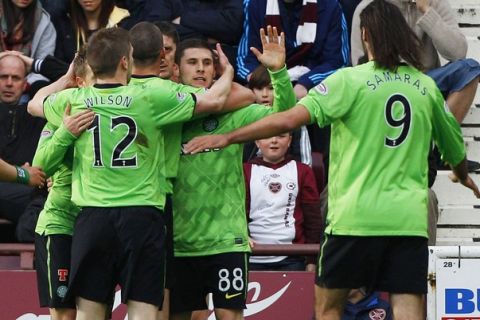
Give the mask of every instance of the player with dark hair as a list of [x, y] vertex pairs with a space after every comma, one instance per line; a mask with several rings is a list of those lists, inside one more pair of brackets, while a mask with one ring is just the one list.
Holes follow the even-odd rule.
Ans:
[[[174, 267], [175, 280], [171, 289], [171, 307], [172, 319], [191, 319], [191, 314], [207, 308], [205, 298], [208, 293], [212, 293], [215, 314], [218, 319], [243, 319], [246, 297], [249, 247], [245, 214], [245, 190], [242, 165], [242, 146], [232, 146], [223, 150], [207, 150], [197, 155], [181, 154], [178, 172], [173, 191]], [[294, 105], [295, 98], [292, 86], [285, 67], [284, 33], [279, 37], [275, 28], [267, 27], [267, 34], [261, 29], [263, 53], [253, 49], [259, 61], [269, 68], [276, 97], [272, 108], [257, 104], [250, 105], [234, 112], [194, 119], [183, 125], [182, 141], [186, 142], [193, 137], [206, 132], [218, 133], [225, 132], [257, 120], [274, 112]], [[188, 39], [179, 44], [176, 54], [176, 62], [179, 66], [179, 78], [183, 83], [202, 88], [208, 88], [212, 83], [215, 76], [215, 55], [204, 41]]]
[[420, 42], [409, 28], [397, 7], [383, 0], [375, 0], [361, 13], [361, 30], [364, 47], [370, 62], [355, 67], [339, 70], [316, 87], [291, 110], [268, 117], [246, 127], [224, 135], [199, 137], [185, 146], [185, 152], [199, 152], [206, 148], [222, 150], [227, 145], [278, 134], [315, 121], [321, 126], [332, 124], [332, 139], [330, 156], [329, 189], [327, 225], [320, 253], [316, 285], [316, 319], [341, 319], [345, 302], [350, 289], [366, 286], [368, 290], [389, 291], [395, 319], [424, 319], [423, 295], [427, 292], [427, 273], [428, 257], [427, 234], [427, 160], [431, 138], [435, 140], [445, 160], [450, 164], [462, 184], [473, 190], [476, 197], [480, 197], [479, 189], [468, 175], [463, 141], [460, 129], [433, 80], [420, 71]]

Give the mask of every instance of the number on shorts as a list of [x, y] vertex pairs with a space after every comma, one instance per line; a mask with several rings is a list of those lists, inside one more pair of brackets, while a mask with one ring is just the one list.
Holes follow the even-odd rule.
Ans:
[[[137, 164], [137, 156], [135, 155], [129, 158], [122, 158], [122, 154], [134, 141], [137, 135], [137, 127], [134, 119], [126, 116], [118, 116], [120, 117], [110, 118], [110, 132], [112, 132], [118, 127], [125, 124], [128, 128], [128, 131], [124, 137], [116, 144], [111, 157], [111, 168], [120, 167], [135, 167]], [[100, 118], [98, 114], [96, 114], [92, 125], [87, 129], [93, 133], [94, 167], [102, 167], [104, 166], [102, 158], [101, 141]]]
[[[405, 96], [398, 94], [393, 95], [387, 100], [385, 108], [385, 119], [388, 125], [393, 128], [401, 128], [401, 132], [397, 137], [393, 139], [387, 136], [385, 139], [385, 145], [394, 148], [400, 146], [406, 139], [408, 135], [411, 124], [411, 109], [409, 101], [407, 100]], [[394, 119], [393, 108], [395, 102], [399, 102], [403, 108], [403, 116], [399, 119]]]
[[231, 282], [229, 278], [230, 274], [227, 269], [220, 269], [218, 273], [219, 277], [219, 282], [218, 286], [219, 290], [223, 292], [227, 292], [230, 288], [231, 286], [237, 291], [242, 291], [244, 287], [243, 272], [241, 268], [235, 268], [233, 271], [233, 278]]

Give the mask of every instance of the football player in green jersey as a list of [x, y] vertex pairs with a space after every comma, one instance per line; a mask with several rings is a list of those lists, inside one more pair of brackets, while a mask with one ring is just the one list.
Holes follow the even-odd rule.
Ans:
[[[70, 271], [71, 244], [74, 224], [75, 219], [80, 209], [71, 202], [71, 169], [73, 157], [73, 149], [68, 146], [61, 148], [57, 145], [60, 134], [69, 134], [47, 122], [42, 132], [34, 159], [33, 164], [43, 168], [49, 176], [53, 178], [54, 182], [50, 190], [43, 209], [40, 213], [35, 230], [35, 246], [36, 258], [35, 263], [40, 303], [40, 307], [49, 307], [50, 314], [53, 320], [61, 319], [66, 320], [75, 318], [76, 314], [74, 298], [64, 299], [68, 286]], [[65, 76], [66, 80], [75, 81], [77, 88], [93, 84], [93, 75], [86, 61], [85, 50], [81, 50], [75, 57], [71, 67]], [[93, 119], [93, 113], [89, 111], [80, 112], [70, 117], [68, 108], [64, 120], [65, 128], [71, 133], [78, 136], [88, 127]]]
[[[187, 93], [198, 93], [205, 92], [205, 89], [176, 83], [166, 79], [159, 78], [158, 74], [162, 75], [165, 68], [164, 61], [164, 52], [167, 48], [161, 49], [161, 44], [162, 34], [155, 24], [147, 22], [140, 22], [133, 27], [129, 32], [132, 40], [133, 54], [133, 70], [131, 79], [128, 85], [141, 86], [147, 86], [151, 90], [156, 90], [156, 88], [167, 88], [170, 90]], [[181, 150], [181, 141], [182, 123], [175, 123], [164, 127], [163, 130], [165, 134], [165, 171], [167, 182], [160, 187], [166, 187], [167, 197], [164, 213], [167, 233], [166, 242], [167, 257], [166, 262], [166, 280], [165, 284], [166, 288], [160, 319], [168, 319], [169, 293], [170, 281], [172, 277], [170, 267], [173, 256], [173, 249], [171, 195], [173, 191], [172, 186], [172, 181], [176, 178]], [[233, 84], [232, 89], [226, 102], [223, 109], [224, 112], [230, 111], [246, 105], [252, 103], [254, 98], [250, 90], [237, 84]], [[225, 59], [222, 53], [219, 58]], [[163, 34], [163, 40], [167, 39]], [[171, 46], [169, 50], [174, 50]]]
[[427, 156], [432, 138], [462, 184], [473, 190], [475, 197], [480, 197], [479, 190], [467, 173], [465, 150], [460, 129], [433, 80], [421, 72], [419, 41], [410, 29], [397, 7], [384, 0], [374, 0], [361, 14], [362, 37], [369, 62], [356, 67], [339, 70], [316, 87], [291, 110], [268, 117], [249, 126], [224, 135], [199, 137], [185, 146], [184, 152], [201, 152], [205, 149], [221, 149], [230, 144], [261, 138], [284, 132], [315, 121], [321, 126], [332, 124], [330, 159], [328, 213], [324, 241], [321, 249], [315, 290], [316, 300], [315, 310], [317, 319], [340, 319], [349, 289], [361, 287], [389, 292], [395, 319], [424, 320], [423, 296], [427, 289], [428, 248], [427, 243]]
[[228, 95], [233, 75], [233, 68], [228, 64], [224, 65], [224, 73], [211, 90], [203, 94], [184, 94], [165, 89], [149, 90], [148, 86], [126, 86], [131, 71], [132, 51], [128, 32], [119, 28], [112, 28], [97, 31], [90, 39], [87, 52], [87, 60], [96, 78], [96, 84], [91, 87], [66, 90], [50, 96], [44, 103], [44, 114], [51, 123], [59, 125], [67, 103], [71, 103], [72, 115], [89, 108], [95, 112], [95, 118], [88, 131], [77, 138], [72, 135], [65, 135], [61, 143], [75, 143], [72, 182], [72, 202], [83, 208], [76, 221], [72, 245], [72, 268], [68, 294], [76, 295], [77, 319], [104, 319], [107, 301], [115, 284], [120, 283], [122, 290], [122, 302], [127, 303], [129, 315], [134, 319], [155, 319], [158, 308], [162, 304], [163, 294], [164, 241], [164, 221], [161, 213], [165, 200], [165, 193], [160, 186], [164, 179], [163, 164], [164, 160], [163, 133], [160, 128], [167, 124], [189, 120], [194, 114], [221, 110]]
[[35, 167], [31, 167], [27, 164], [21, 167], [8, 164], [8, 163], [0, 159], [0, 181], [12, 182], [16, 182], [32, 186], [36, 186], [40, 187], [45, 184], [45, 175], [41, 169]]
[[[193, 156], [184, 154], [180, 157], [178, 175], [174, 183], [173, 201], [174, 213], [174, 268], [175, 277], [171, 291], [171, 307], [172, 319], [189, 319], [193, 310], [206, 310], [205, 294], [212, 293], [215, 314], [218, 319], [242, 319], [246, 301], [248, 263], [247, 254], [250, 250], [248, 242], [245, 206], [245, 191], [242, 164], [242, 146], [235, 145], [221, 150], [209, 150]], [[230, 113], [195, 119], [183, 125], [182, 141], [186, 142], [193, 137], [206, 132], [215, 133], [226, 132], [264, 117], [279, 109], [293, 106], [295, 102], [294, 92], [285, 66], [284, 34], [279, 36], [275, 28], [267, 27], [267, 34], [261, 29], [263, 53], [254, 48], [260, 62], [270, 69], [275, 95], [275, 103], [273, 108], [262, 105], [252, 105]], [[207, 43], [194, 39], [182, 41], [176, 49], [176, 62], [179, 66], [180, 78], [183, 83], [204, 88], [210, 86], [215, 76], [215, 58]]]

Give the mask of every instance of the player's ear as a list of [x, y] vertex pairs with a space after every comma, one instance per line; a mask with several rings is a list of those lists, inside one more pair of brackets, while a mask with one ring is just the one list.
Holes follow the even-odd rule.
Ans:
[[124, 56], [123, 55], [120, 61], [121, 66], [126, 70], [130, 69], [129, 68], [129, 61], [128, 57]]
[[80, 87], [85, 87], [85, 81], [80, 77], [76, 76], [75, 78], [75, 82], [77, 86], [77, 87], [82, 88]]

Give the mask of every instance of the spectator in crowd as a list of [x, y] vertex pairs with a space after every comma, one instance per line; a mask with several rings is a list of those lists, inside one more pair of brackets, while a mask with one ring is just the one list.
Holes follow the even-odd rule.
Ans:
[[291, 80], [296, 83], [294, 87], [297, 98], [301, 98], [306, 95], [308, 90], [319, 83], [326, 77], [334, 72], [339, 68], [348, 64], [349, 58], [347, 27], [340, 6], [336, 0], [316, 1], [284, 0], [249, 0], [244, 2], [245, 8], [244, 32], [239, 45], [237, 64], [238, 69], [237, 73], [244, 81], [248, 81], [251, 74], [258, 65], [254, 55], [248, 49], [252, 47], [259, 47], [260, 41], [257, 30], [268, 25], [275, 26], [286, 34], [287, 65]]
[[39, 0], [41, 3], [44, 9], [49, 13], [51, 21], [52, 21], [55, 26], [58, 18], [66, 14], [68, 10], [69, 2], [69, 0]]
[[[0, 22], [1, 26], [0, 47], [0, 51], [14, 50], [21, 52], [25, 55], [36, 59], [40, 59], [54, 53], [55, 49], [56, 32], [48, 14], [37, 0], [0, 0]], [[27, 83], [32, 84], [38, 81], [31, 90], [34, 93], [37, 89], [45, 84], [45, 78], [35, 73], [30, 73], [27, 77]]]
[[[146, 0], [143, 12], [143, 16], [142, 20], [151, 21], [168, 21], [174, 23], [176, 27], [181, 40], [192, 38], [201, 38], [208, 41], [212, 48], [216, 43], [220, 43], [230, 62], [234, 65], [236, 57], [238, 43], [242, 33], [243, 15], [242, 0]], [[257, 33], [260, 27], [256, 29]]]
[[347, 25], [348, 30], [349, 42], [350, 44], [350, 39], [352, 28], [352, 22], [353, 16], [355, 9], [357, 6], [361, 1], [362, 0], [339, 0], [340, 3], [344, 14]]
[[[19, 166], [32, 162], [33, 157], [44, 122], [42, 119], [34, 118], [27, 113], [26, 105], [19, 105], [20, 98], [27, 85], [26, 78], [26, 68], [21, 59], [8, 53], [2, 53], [0, 56], [0, 157], [9, 163]], [[0, 213], [2, 217], [16, 223], [23, 212], [30, 199], [31, 194], [34, 189], [30, 186], [14, 184], [7, 182], [0, 182]]]
[[432, 137], [436, 142], [445, 160], [449, 163], [462, 184], [472, 190], [476, 198], [480, 198], [480, 191], [467, 172], [465, 148], [459, 124], [447, 107], [441, 93], [432, 79], [421, 72], [421, 42], [409, 27], [398, 8], [385, 0], [374, 0], [361, 13], [361, 35], [369, 62], [353, 68], [345, 68], [329, 77], [291, 110], [270, 116], [248, 126], [223, 135], [208, 135], [194, 139], [184, 146], [184, 153], [194, 154], [206, 148], [223, 150], [228, 145], [281, 133], [316, 120], [321, 126], [332, 122], [332, 140], [330, 180], [328, 221], [320, 256], [315, 288], [316, 300], [315, 311], [318, 319], [341, 319], [349, 289], [366, 286], [370, 290], [389, 291], [394, 319], [424, 320], [424, 295], [427, 291], [428, 250], [427, 237], [427, 158]]
[[[319, 200], [319, 195], [313, 171], [310, 167], [291, 158], [286, 154], [293, 138], [289, 132], [273, 137], [259, 140], [255, 142], [261, 152], [261, 156], [250, 161], [244, 165], [244, 171], [246, 190], [246, 206], [249, 236], [252, 244], [281, 244], [304, 243], [319, 243], [323, 231]], [[249, 270], [299, 270], [315, 271], [315, 258], [309, 257], [306, 265], [304, 257], [270, 256], [250, 256]]]
[[68, 11], [65, 15], [58, 17], [55, 26], [58, 32], [57, 45], [55, 52], [55, 56], [69, 64], [73, 59], [75, 54], [81, 47], [87, 43], [89, 37], [96, 31], [102, 28], [110, 28], [118, 25], [121, 20], [129, 16], [129, 11], [115, 6], [114, 0], [70, 0]]
[[[459, 123], [463, 121], [473, 101], [479, 81], [480, 69], [478, 62], [472, 59], [465, 59], [467, 52], [467, 42], [465, 36], [460, 29], [454, 13], [449, 4], [448, 0], [437, 0], [433, 1], [425, 0], [388, 0], [400, 9], [410, 27], [422, 41], [423, 61], [426, 73], [434, 79], [441, 91], [450, 109]], [[360, 15], [363, 10], [372, 0], [363, 0], [357, 7], [353, 18], [351, 44], [353, 65], [357, 65], [363, 54], [360, 31]], [[440, 65], [439, 54], [450, 63], [444, 66]]]
[[155, 23], [162, 33], [163, 38], [164, 50], [165, 55], [161, 62], [160, 69], [159, 77], [165, 79], [172, 80], [170, 81], [178, 82], [178, 68], [175, 67], [175, 54], [177, 45], [179, 42], [179, 37], [175, 27], [172, 23], [165, 21], [161, 21]]
[[[272, 106], [274, 97], [270, 76], [266, 68], [262, 64], [256, 68], [249, 80], [248, 87], [254, 92], [256, 99], [255, 103]], [[312, 165], [311, 147], [307, 129], [304, 125], [301, 129], [295, 130], [292, 134], [292, 142], [289, 149], [289, 153], [294, 157], [294, 159], [310, 166]], [[246, 162], [254, 158], [258, 155], [260, 156], [258, 146], [253, 142], [245, 143], [243, 161]]]

